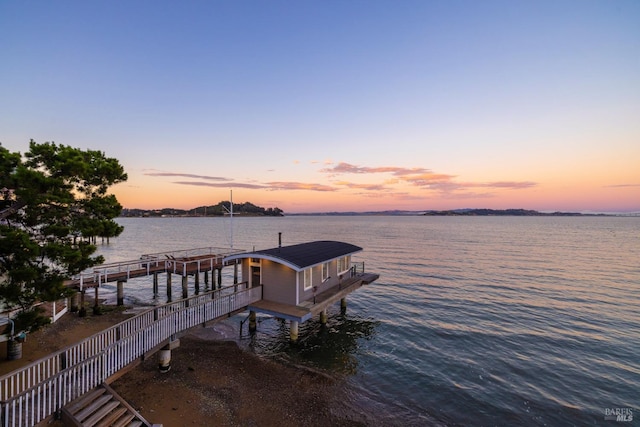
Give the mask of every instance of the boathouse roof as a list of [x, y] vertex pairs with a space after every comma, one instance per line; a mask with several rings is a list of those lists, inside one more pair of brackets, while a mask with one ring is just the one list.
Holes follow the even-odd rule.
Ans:
[[297, 271], [301, 271], [310, 267], [361, 251], [362, 248], [352, 244], [336, 241], [316, 241], [305, 243], [262, 250], [232, 255], [225, 258], [225, 261], [240, 259], [252, 258], [267, 259], [287, 266]]

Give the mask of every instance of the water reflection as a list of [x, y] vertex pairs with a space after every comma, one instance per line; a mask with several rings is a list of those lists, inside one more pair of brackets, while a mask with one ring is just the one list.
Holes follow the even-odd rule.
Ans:
[[274, 318], [260, 318], [257, 333], [251, 336], [247, 336], [243, 341], [247, 347], [257, 354], [273, 358], [283, 359], [285, 363], [300, 364], [344, 375], [352, 375], [357, 372], [358, 362], [357, 355], [359, 351], [361, 340], [371, 340], [376, 335], [376, 329], [380, 322], [347, 313], [330, 314], [326, 325], [320, 323], [318, 319], [309, 320], [300, 326], [298, 341], [294, 343], [290, 341], [288, 323]]

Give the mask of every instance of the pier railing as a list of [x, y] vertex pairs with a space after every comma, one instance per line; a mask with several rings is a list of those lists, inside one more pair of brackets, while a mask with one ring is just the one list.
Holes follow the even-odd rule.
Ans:
[[32, 426], [47, 418], [75, 399], [94, 388], [143, 355], [176, 338], [176, 335], [191, 328], [222, 317], [243, 309], [262, 298], [262, 286], [246, 288], [246, 283], [234, 285], [149, 309], [118, 324], [16, 371], [0, 378], [0, 404], [1, 426], [6, 427], [23, 427]]
[[351, 265], [351, 275], [354, 276], [360, 274], [364, 274], [365, 272], [365, 266], [364, 262], [352, 262]]
[[175, 274], [187, 275], [191, 268], [197, 268], [197, 271], [211, 270], [216, 266], [222, 265], [224, 257], [245, 251], [239, 250], [232, 251], [228, 249], [213, 247], [199, 248], [141, 255], [140, 259], [103, 264], [75, 276], [72, 280], [77, 283], [81, 291], [86, 283], [97, 285], [117, 280], [126, 281], [134, 277], [148, 276], [154, 273], [167, 272]]

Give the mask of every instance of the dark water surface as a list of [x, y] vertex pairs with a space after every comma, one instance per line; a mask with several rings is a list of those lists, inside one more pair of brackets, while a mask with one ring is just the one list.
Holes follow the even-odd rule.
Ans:
[[[633, 416], [640, 417], [640, 218], [596, 217], [286, 217], [268, 218], [178, 218], [118, 219], [125, 228], [123, 235], [98, 249], [110, 262], [134, 259], [145, 253], [210, 246], [261, 249], [277, 246], [278, 231], [283, 233], [283, 245], [315, 240], [341, 240], [364, 247], [355, 261], [365, 261], [366, 270], [380, 274], [380, 280], [350, 295], [347, 313], [341, 314], [338, 306], [332, 308], [327, 328], [314, 320], [302, 325], [300, 343], [291, 347], [286, 326], [274, 319], [261, 317], [257, 337], [242, 336], [241, 344], [265, 356], [311, 366], [345, 379], [351, 398], [350, 404], [369, 425], [632, 425], [605, 419], [613, 409], [631, 409]], [[128, 282], [125, 292], [128, 303], [144, 305], [165, 302], [153, 300], [149, 279]], [[218, 326], [233, 338], [240, 336], [239, 323], [246, 315], [239, 315]], [[104, 287], [113, 295], [113, 286]]]

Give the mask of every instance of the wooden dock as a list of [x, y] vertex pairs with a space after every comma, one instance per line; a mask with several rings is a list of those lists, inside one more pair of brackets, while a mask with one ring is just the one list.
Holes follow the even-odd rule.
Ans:
[[[22, 427], [33, 426], [58, 414], [68, 405], [65, 416], [96, 421], [105, 417], [129, 419], [140, 418], [140, 425], [145, 425], [145, 421], [130, 411], [124, 409], [106, 391], [95, 392], [97, 402], [83, 396], [108, 383], [139, 361], [159, 351], [161, 356], [179, 345], [179, 337], [191, 328], [218, 321], [249, 309], [249, 331], [256, 328], [256, 311], [290, 320], [290, 335], [293, 342], [297, 338], [299, 322], [303, 322], [318, 314], [322, 323], [327, 322], [327, 307], [340, 300], [342, 308], [346, 308], [346, 296], [355, 290], [378, 279], [379, 275], [364, 272], [364, 262], [360, 271], [352, 265], [348, 275], [339, 282], [298, 305], [289, 305], [263, 299], [263, 283], [238, 282], [236, 273], [233, 284], [225, 287], [219, 286], [205, 292], [189, 297], [186, 293], [187, 278], [192, 275], [198, 280], [199, 274], [218, 271], [218, 280], [222, 280], [220, 270], [226, 266], [237, 266], [238, 259], [226, 260], [230, 256], [245, 251], [232, 251], [215, 248], [201, 248], [187, 250], [143, 255], [136, 260], [102, 265], [81, 274], [66, 283], [70, 287], [78, 289], [83, 299], [86, 289], [95, 288], [97, 304], [100, 285], [110, 282], [118, 282], [118, 301], [120, 305], [122, 285], [129, 279], [148, 276], [154, 276], [154, 292], [157, 292], [157, 275], [163, 273], [167, 276], [168, 303], [151, 308], [121, 323], [0, 378], [0, 424], [4, 427]], [[182, 276], [183, 298], [172, 303], [170, 281], [173, 274]], [[97, 401], [103, 402], [108, 406], [99, 408]]]
[[226, 256], [244, 252], [240, 250], [233, 250], [211, 247], [201, 248], [141, 255], [140, 259], [103, 264], [80, 274], [65, 282], [65, 285], [82, 291], [86, 288], [93, 288], [109, 282], [125, 282], [130, 279], [155, 275], [162, 273], [169, 273], [179, 275], [183, 277], [205, 272], [212, 272], [234, 263], [227, 264], [223, 261]]

